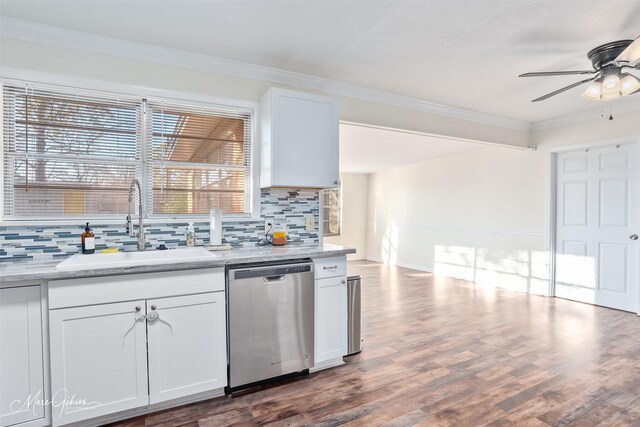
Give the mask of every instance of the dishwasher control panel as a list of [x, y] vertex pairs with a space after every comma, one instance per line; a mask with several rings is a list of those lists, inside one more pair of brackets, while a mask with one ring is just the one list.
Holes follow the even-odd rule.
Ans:
[[237, 270], [232, 270], [233, 278], [237, 280], [242, 279], [255, 277], [276, 276], [291, 274], [310, 272], [313, 271], [313, 264], [301, 264], [299, 265], [273, 267], [252, 268]]

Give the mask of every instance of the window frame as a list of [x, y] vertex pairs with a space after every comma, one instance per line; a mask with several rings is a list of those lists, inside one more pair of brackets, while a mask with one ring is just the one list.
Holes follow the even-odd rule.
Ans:
[[[195, 107], [225, 109], [245, 112], [250, 115], [251, 141], [250, 174], [248, 188], [249, 205], [246, 214], [224, 214], [224, 221], [260, 221], [260, 195], [259, 174], [260, 168], [259, 137], [259, 103], [256, 102], [154, 88], [141, 87], [95, 80], [51, 75], [43, 73], [12, 69], [5, 69], [0, 79], [0, 85], [28, 85], [32, 88], [66, 92], [73, 90], [95, 96], [114, 97], [134, 97], [139, 99], [141, 109], [145, 106], [148, 99], [170, 103], [178, 103]], [[122, 223], [125, 219], [120, 215], [112, 215], [98, 216], [94, 215], [50, 218], [7, 217], [4, 213], [4, 191], [0, 191], [0, 226], [68, 225], [77, 225], [80, 217], [84, 220], [99, 224], [109, 225]], [[153, 213], [149, 215], [148, 206], [152, 189], [147, 176], [148, 160], [145, 155], [147, 143], [144, 135], [138, 143], [142, 144], [143, 155], [140, 161], [144, 183], [143, 192], [143, 207], [145, 211], [145, 224], [156, 224], [181, 223], [186, 221], [205, 222], [210, 218], [207, 214], [174, 214], [170, 215]], [[4, 144], [4, 98], [0, 104], [0, 189], [4, 188], [4, 153], [2, 148]], [[142, 113], [145, 121], [146, 114]]]
[[[145, 152], [143, 153], [145, 162], [143, 173], [148, 186], [146, 197], [146, 206], [154, 205], [154, 167], [186, 167], [190, 165], [196, 169], [212, 171], [219, 170], [240, 170], [248, 173], [247, 179], [244, 183], [243, 197], [246, 205], [251, 209], [251, 180], [254, 173], [252, 169], [255, 148], [253, 144], [254, 139], [252, 124], [252, 113], [238, 108], [225, 108], [228, 112], [232, 111], [244, 115], [249, 115], [250, 136], [249, 147], [250, 158], [248, 170], [244, 165], [222, 164], [191, 163], [186, 161], [166, 161], [154, 159], [152, 154], [153, 150], [154, 131], [153, 118], [159, 107], [165, 106], [169, 109], [179, 113], [181, 108], [185, 108], [184, 112], [188, 114], [187, 110], [195, 108], [193, 104], [184, 105], [168, 104], [165, 99], [143, 99], [144, 119], [150, 122], [144, 122], [144, 142]], [[171, 214], [150, 212], [147, 206], [147, 218], [154, 218], [173, 217], [188, 220], [201, 217], [205, 214]], [[247, 218], [247, 212], [241, 213], [225, 214], [224, 217], [230, 217]], [[211, 108], [219, 106], [208, 105], [202, 106]], [[243, 149], [247, 141], [243, 139]]]
[[[337, 187], [333, 188], [323, 189], [321, 197], [321, 206], [320, 208], [322, 212], [322, 231], [323, 237], [339, 237], [342, 235], [343, 225], [343, 193], [342, 180], [339, 180]], [[328, 191], [338, 191], [338, 208], [339, 212], [338, 229], [338, 233], [330, 233], [325, 230], [325, 223], [329, 222], [329, 218], [326, 218], [325, 212], [327, 208], [325, 204], [326, 197]]]

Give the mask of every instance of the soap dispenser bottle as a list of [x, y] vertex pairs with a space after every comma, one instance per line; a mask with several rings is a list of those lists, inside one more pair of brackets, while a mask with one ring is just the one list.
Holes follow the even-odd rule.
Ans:
[[196, 242], [196, 239], [194, 227], [193, 223], [189, 223], [187, 228], [186, 235], [186, 246], [189, 247], [194, 247]]
[[95, 253], [95, 235], [91, 230], [89, 226], [89, 222], [87, 222], [84, 231], [81, 236], [82, 248], [82, 254], [91, 254]]

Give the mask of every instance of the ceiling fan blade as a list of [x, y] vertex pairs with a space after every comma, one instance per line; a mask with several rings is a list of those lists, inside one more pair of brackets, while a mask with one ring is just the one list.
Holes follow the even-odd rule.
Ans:
[[576, 75], [593, 74], [597, 72], [594, 70], [585, 70], [583, 71], [564, 71], [542, 72], [531, 72], [519, 75], [519, 77], [534, 77], [551, 76], [572, 75]]
[[633, 66], [640, 62], [640, 37], [638, 37], [623, 51], [617, 57], [614, 62], [619, 63], [627, 63]]
[[582, 84], [596, 80], [597, 76], [592, 78], [583, 80], [572, 84], [557, 90], [535, 99], [531, 102], [536, 102], [548, 99], [549, 98], [578, 86], [582, 85]]

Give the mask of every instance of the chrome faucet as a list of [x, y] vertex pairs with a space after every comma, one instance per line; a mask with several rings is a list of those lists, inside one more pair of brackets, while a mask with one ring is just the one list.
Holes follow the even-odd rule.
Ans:
[[145, 235], [144, 232], [143, 216], [142, 195], [140, 182], [134, 178], [130, 185], [128, 195], [128, 214], [126, 218], [127, 222], [126, 227], [127, 232], [130, 237], [135, 237], [135, 233], [133, 227], [131, 219], [131, 206], [133, 199], [133, 192], [136, 186], [137, 187], [139, 199], [139, 205], [138, 209], [139, 213], [138, 230], [138, 250], [143, 251], [146, 249]]

